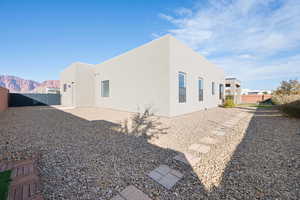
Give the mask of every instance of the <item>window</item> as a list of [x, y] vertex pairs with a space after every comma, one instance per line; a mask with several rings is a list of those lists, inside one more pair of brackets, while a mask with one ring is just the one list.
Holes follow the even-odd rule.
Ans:
[[231, 87], [231, 85], [229, 84], [225, 84], [225, 87]]
[[179, 84], [179, 103], [183, 103], [186, 102], [186, 74], [182, 72], [179, 72], [178, 78]]
[[215, 95], [215, 82], [212, 82], [212, 95]]
[[225, 85], [221, 84], [219, 86], [219, 98], [221, 101], [224, 97], [224, 86]]
[[101, 96], [104, 97], [109, 97], [110, 93], [109, 88], [109, 80], [103, 80], [105, 81], [101, 81]]
[[66, 92], [67, 88], [67, 84], [63, 84], [63, 92]]
[[200, 78], [198, 80], [198, 99], [199, 101], [203, 101], [203, 80], [204, 79]]

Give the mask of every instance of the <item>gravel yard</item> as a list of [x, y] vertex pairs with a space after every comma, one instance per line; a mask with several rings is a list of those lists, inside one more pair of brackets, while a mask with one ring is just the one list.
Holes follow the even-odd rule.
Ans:
[[[48, 107], [22, 107], [12, 108], [0, 115], [0, 161], [4, 159], [21, 159], [35, 154], [39, 154], [39, 167], [42, 183], [42, 191], [46, 199], [98, 199], [108, 200], [114, 197], [129, 185], [133, 185], [148, 196], [151, 200], [158, 199], [300, 199], [300, 120], [283, 117], [275, 109], [260, 109], [256, 111], [252, 108], [229, 109], [217, 108], [197, 112], [173, 118], [161, 118], [157, 119], [161, 124], [156, 127], [155, 122], [147, 131], [154, 133], [156, 137], [149, 138], [126, 132], [121, 126], [125, 120], [134, 115], [129, 113], [97, 108], [85, 108], [67, 109]], [[169, 191], [148, 176], [149, 172], [161, 165], [165, 165], [180, 172], [184, 176]], [[178, 153], [188, 153], [200, 159], [198, 163], [192, 166], [173, 159]], [[193, 152], [191, 146], [206, 143], [209, 149], [207, 153]], [[225, 121], [235, 118], [236, 123], [230, 127], [226, 126]], [[217, 128], [223, 128], [224, 136], [213, 134]]]

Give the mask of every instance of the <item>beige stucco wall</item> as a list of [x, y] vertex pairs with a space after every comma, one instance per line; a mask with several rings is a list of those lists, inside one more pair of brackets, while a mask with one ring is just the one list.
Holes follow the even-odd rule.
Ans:
[[[96, 106], [110, 108], [135, 112], [139, 110], [141, 111], [150, 106], [157, 115], [169, 116], [169, 44], [167, 38], [163, 37], [128, 52], [105, 62], [96, 65], [95, 70], [96, 77], [95, 80], [95, 100]], [[110, 97], [101, 97], [101, 80], [109, 80], [110, 88]]]
[[[94, 82], [94, 78], [93, 65], [88, 64], [84, 63], [77, 62], [73, 63], [69, 66], [60, 74], [61, 100], [62, 105], [67, 106], [83, 107], [94, 106], [94, 87], [95, 89]], [[63, 85], [67, 83], [67, 89], [65, 93], [63, 90]]]
[[[100, 64], [92, 65], [81, 63], [74, 63], [61, 73], [61, 84], [62, 104], [66, 106], [74, 106], [78, 107], [87, 106], [94, 106], [134, 112], [138, 111], [142, 111], [150, 106], [156, 115], [167, 116], [174, 116], [192, 112], [207, 108], [215, 107], [223, 102], [219, 98], [219, 84], [224, 84], [224, 72], [188, 47], [170, 35], [167, 35]], [[178, 103], [178, 75], [179, 71], [187, 73], [187, 99], [186, 103]], [[198, 102], [198, 77], [204, 78], [204, 102]], [[101, 97], [101, 81], [109, 80], [110, 97]], [[63, 84], [67, 82], [70, 86], [67, 92], [63, 92]], [[215, 81], [215, 94], [212, 96], [212, 81]]]
[[[219, 98], [219, 84], [224, 84], [225, 79], [223, 70], [217, 67], [213, 64], [184, 44], [179, 41], [173, 37], [170, 37], [170, 97], [170, 116], [174, 116], [197, 111], [202, 109], [215, 107], [223, 102]], [[179, 103], [178, 75], [179, 72], [186, 72], [186, 103]], [[198, 79], [199, 77], [203, 78], [204, 82], [203, 93], [203, 101], [198, 101]], [[215, 93], [216, 94], [212, 95], [212, 84], [213, 80], [215, 83]]]

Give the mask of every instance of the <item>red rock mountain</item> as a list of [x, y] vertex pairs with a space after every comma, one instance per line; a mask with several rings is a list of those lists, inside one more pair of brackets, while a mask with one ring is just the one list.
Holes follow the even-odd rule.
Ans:
[[23, 79], [15, 76], [5, 75], [0, 75], [0, 87], [4, 87], [8, 89], [9, 89], [10, 92], [20, 93], [33, 92], [38, 88], [47, 88], [45, 87], [54, 88], [59, 88], [59, 80], [48, 80], [41, 83], [40, 83], [36, 81]]

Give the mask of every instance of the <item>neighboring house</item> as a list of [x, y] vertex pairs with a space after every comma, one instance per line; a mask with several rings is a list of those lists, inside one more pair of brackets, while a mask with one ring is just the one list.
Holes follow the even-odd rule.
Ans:
[[156, 115], [167, 116], [174, 116], [189, 113], [203, 109], [215, 107], [222, 103], [225, 84], [224, 71], [211, 63], [194, 51], [170, 35], [167, 35], [102, 63], [94, 65], [76, 62], [72, 64], [61, 73], [60, 77], [62, 101], [62, 105], [79, 107], [90, 106], [102, 107], [134, 112], [138, 111], [142, 111], [150, 106]]
[[235, 78], [226, 78], [225, 81], [225, 95], [228, 96], [232, 96], [235, 104], [240, 104], [241, 102], [241, 84], [240, 80], [239, 80]]
[[49, 94], [60, 94], [60, 88], [44, 87], [39, 87], [41, 88], [36, 88], [38, 89], [34, 90], [34, 93]]
[[272, 91], [268, 90], [256, 90], [242, 89], [242, 94], [245, 95], [259, 95], [268, 94], [272, 94]]

